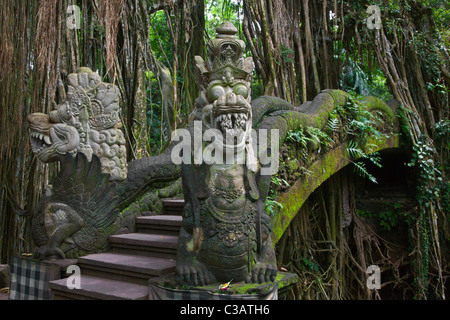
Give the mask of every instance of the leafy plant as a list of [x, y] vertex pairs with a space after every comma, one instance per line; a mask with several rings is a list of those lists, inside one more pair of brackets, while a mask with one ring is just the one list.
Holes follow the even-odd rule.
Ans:
[[419, 182], [417, 189], [417, 199], [419, 203], [427, 208], [433, 203], [437, 203], [439, 199], [440, 190], [438, 182], [443, 181], [442, 177], [442, 173], [435, 164], [433, 157], [434, 148], [422, 137], [413, 147], [414, 154], [413, 152], [412, 158], [408, 166], [411, 167], [415, 166], [418, 168]]
[[279, 202], [269, 197], [267, 197], [265, 205], [265, 209], [269, 216], [277, 212], [276, 208], [281, 209], [283, 208], [283, 205]]
[[339, 118], [334, 113], [332, 117], [331, 115], [327, 123], [326, 127], [331, 133], [338, 132], [340, 124]]
[[365, 211], [357, 209], [357, 215], [364, 218], [369, 218], [376, 219], [378, 222], [382, 230], [386, 230], [389, 231], [398, 224], [399, 220], [399, 214], [401, 213], [396, 210], [390, 210], [386, 211], [376, 212]]
[[[414, 227], [418, 230], [417, 241], [418, 256], [415, 261], [414, 265], [416, 272], [414, 283], [417, 288], [417, 297], [425, 299], [428, 295], [430, 261], [440, 246], [440, 240], [437, 234], [438, 227], [435, 210], [441, 206], [448, 210], [448, 206], [449, 182], [444, 180], [444, 175], [440, 169], [441, 164], [436, 162], [434, 157], [435, 149], [431, 140], [422, 135], [413, 147], [413, 151], [412, 158], [408, 166], [416, 168], [418, 176], [416, 190], [416, 199], [419, 204], [419, 212], [415, 220], [411, 221], [410, 229]], [[442, 274], [439, 274], [439, 280], [442, 284]], [[448, 197], [445, 201], [441, 201], [442, 197]], [[437, 255], [434, 259], [438, 259]]]
[[320, 268], [319, 264], [316, 262], [312, 260], [305, 258], [301, 258], [301, 261], [305, 268], [310, 271], [316, 273], [318, 273]]
[[308, 148], [308, 143], [313, 145], [318, 144], [319, 148], [318, 152], [320, 153], [324, 149], [329, 146], [334, 142], [328, 134], [320, 129], [313, 127], [308, 127], [304, 128], [301, 128], [297, 130], [292, 130], [287, 132], [286, 140], [297, 143], [300, 147], [304, 148]]
[[357, 159], [361, 158], [366, 159], [378, 167], [382, 168], [381, 161], [381, 157], [378, 152], [367, 154], [361, 149], [357, 145], [353, 140], [349, 142], [347, 149], [347, 153], [349, 157], [355, 168], [356, 173], [360, 176], [368, 179], [374, 183], [378, 183], [376, 179], [373, 175], [369, 173], [364, 162], [359, 161], [357, 162], [352, 161], [351, 159]]
[[301, 147], [306, 148], [308, 143], [309, 142], [313, 142], [313, 140], [305, 135], [303, 128], [298, 129], [300, 130], [292, 130], [287, 132], [286, 140], [292, 142], [294, 142], [300, 145]]
[[326, 149], [328, 147], [333, 143], [334, 143], [333, 139], [326, 133], [320, 129], [315, 127], [307, 127], [306, 130], [306, 134], [311, 138], [313, 142], [315, 142], [319, 144], [319, 148], [318, 152], [321, 153], [322, 149]]
[[289, 187], [290, 186], [288, 182], [284, 179], [280, 178], [276, 175], [271, 177], [271, 182], [277, 186], [281, 187], [284, 183], [284, 185]]

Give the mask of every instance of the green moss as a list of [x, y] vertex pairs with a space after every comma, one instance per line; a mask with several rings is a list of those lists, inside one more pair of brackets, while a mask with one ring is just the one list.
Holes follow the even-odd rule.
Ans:
[[291, 273], [278, 272], [276, 279], [276, 280], [278, 283], [278, 289], [281, 290], [282, 290], [294, 284], [299, 281], [299, 278], [297, 274]]
[[[281, 237], [286, 229], [301, 207], [315, 189], [334, 174], [351, 162], [346, 156], [347, 143], [331, 150], [325, 154], [307, 168], [309, 173], [304, 175], [291, 186], [288, 191], [280, 194], [276, 200], [284, 206], [275, 217], [273, 235], [272, 233], [273, 244], [275, 245]], [[399, 135], [395, 134], [380, 141], [370, 139], [367, 144], [372, 144], [371, 152], [374, 152], [389, 148], [400, 147]]]
[[366, 97], [361, 101], [361, 104], [365, 105], [368, 111], [379, 111], [381, 112], [390, 119], [393, 120], [394, 118], [394, 114], [388, 105], [382, 100], [378, 98], [371, 96], [367, 97]]
[[349, 162], [345, 157], [345, 146], [340, 147], [330, 151], [307, 168], [309, 172], [300, 178], [288, 191], [278, 196], [278, 201], [283, 205], [283, 209], [278, 214], [273, 234], [274, 245], [279, 240], [289, 224], [303, 204], [314, 190], [321, 185], [324, 181], [330, 177]]
[[341, 106], [345, 105], [348, 99], [349, 95], [347, 92], [340, 90], [326, 90], [333, 98], [334, 102], [334, 106]]

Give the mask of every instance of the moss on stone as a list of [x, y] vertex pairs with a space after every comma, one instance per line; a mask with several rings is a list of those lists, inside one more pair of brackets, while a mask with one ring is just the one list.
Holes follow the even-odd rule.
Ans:
[[393, 120], [394, 118], [394, 114], [388, 105], [382, 100], [378, 98], [372, 96], [368, 96], [361, 100], [361, 104], [365, 105], [368, 111], [374, 111], [376, 110], [381, 112], [390, 119]]
[[[307, 169], [309, 173], [304, 175], [293, 185], [289, 188], [287, 192], [280, 193], [276, 200], [283, 206], [275, 217], [273, 235], [272, 233], [273, 244], [275, 245], [281, 237], [286, 229], [301, 207], [305, 203], [308, 198], [320, 185], [334, 174], [350, 163], [346, 155], [347, 143], [343, 143], [338, 147], [329, 151], [310, 165]], [[400, 147], [400, 142], [398, 133], [381, 140], [370, 139], [367, 143], [372, 145], [371, 153], [385, 149]]]

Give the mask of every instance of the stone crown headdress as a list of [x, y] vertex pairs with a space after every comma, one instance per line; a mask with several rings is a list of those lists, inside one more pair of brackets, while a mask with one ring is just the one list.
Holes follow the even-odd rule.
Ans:
[[215, 39], [211, 39], [207, 46], [207, 57], [206, 62], [199, 56], [195, 57], [197, 67], [201, 77], [202, 83], [207, 84], [215, 80], [222, 80], [226, 82], [230, 82], [234, 80], [240, 80], [249, 81], [251, 77], [253, 69], [253, 61], [251, 57], [245, 58], [242, 57], [245, 49], [245, 42], [239, 39], [236, 35], [238, 31], [234, 25], [229, 22], [225, 22], [216, 29], [217, 35]]

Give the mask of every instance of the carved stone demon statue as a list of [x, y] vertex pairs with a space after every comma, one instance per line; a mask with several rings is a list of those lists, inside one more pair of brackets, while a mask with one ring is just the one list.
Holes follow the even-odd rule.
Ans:
[[203, 147], [192, 151], [190, 157], [197, 159], [208, 153], [204, 149], [209, 148], [210, 162], [205, 157], [200, 164], [194, 160], [192, 164], [183, 163], [182, 172], [183, 188], [185, 203], [177, 257], [177, 273], [182, 282], [192, 285], [203, 285], [218, 282], [238, 281], [257, 282], [274, 281], [277, 273], [275, 256], [271, 238], [270, 220], [264, 208], [270, 177], [261, 175], [261, 167], [252, 147], [252, 114], [250, 88], [250, 82], [254, 66], [252, 58], [243, 58], [245, 43], [236, 37], [237, 29], [230, 23], [224, 23], [217, 30], [217, 37], [209, 42], [206, 62], [197, 55], [196, 64], [201, 92], [197, 102], [199, 110], [197, 120], [201, 120], [203, 137], [216, 136], [207, 148], [203, 139]]
[[115, 222], [118, 216], [117, 204], [116, 185], [127, 177], [127, 167], [125, 141], [123, 134], [119, 127], [119, 103], [118, 88], [114, 85], [102, 82], [100, 76], [87, 68], [80, 68], [77, 72], [68, 76], [69, 82], [67, 100], [49, 114], [35, 113], [28, 116], [31, 149], [43, 163], [60, 161], [61, 169], [37, 207], [35, 208], [32, 219], [33, 238], [38, 247], [37, 258], [43, 259], [54, 258], [77, 257], [83, 254], [105, 250], [107, 237], [117, 229]]

